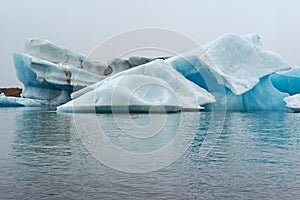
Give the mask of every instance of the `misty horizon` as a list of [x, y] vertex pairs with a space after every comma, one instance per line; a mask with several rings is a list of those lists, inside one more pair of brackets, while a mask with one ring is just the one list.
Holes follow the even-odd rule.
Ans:
[[268, 0], [262, 2], [257, 0], [246, 2], [233, 0], [221, 2], [215, 0], [211, 1], [169, 1], [163, 1], [158, 3], [146, 1], [142, 3], [136, 0], [124, 1], [83, 1], [68, 3], [68, 1], [43, 1], [31, 0], [24, 2], [12, 1], [1, 1], [0, 6], [0, 18], [2, 26], [0, 44], [0, 64], [1, 68], [0, 79], [0, 87], [6, 87], [23, 86], [16, 78], [12, 56], [13, 52], [18, 53], [23, 51], [25, 41], [30, 38], [46, 39], [61, 47], [86, 55], [96, 46], [112, 36], [128, 30], [146, 27], [155, 27], [173, 30], [192, 38], [200, 45], [207, 43], [226, 33], [234, 33], [242, 35], [252, 33], [259, 34], [265, 49], [278, 53], [291, 65], [300, 65], [300, 59], [297, 54], [300, 48], [297, 42], [300, 31], [297, 26], [300, 13], [297, 9], [300, 3], [294, 0], [276, 2]]

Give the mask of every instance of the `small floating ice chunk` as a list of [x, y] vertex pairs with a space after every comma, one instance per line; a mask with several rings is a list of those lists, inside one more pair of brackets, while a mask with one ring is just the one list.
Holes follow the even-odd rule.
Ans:
[[30, 107], [38, 107], [49, 106], [49, 104], [47, 101], [32, 99], [16, 97], [7, 97], [4, 95], [0, 94], [0, 107], [25, 107], [23, 106]]
[[284, 100], [286, 103], [286, 107], [287, 107], [292, 110], [296, 112], [300, 112], [300, 94], [298, 94], [288, 97], [284, 98]]

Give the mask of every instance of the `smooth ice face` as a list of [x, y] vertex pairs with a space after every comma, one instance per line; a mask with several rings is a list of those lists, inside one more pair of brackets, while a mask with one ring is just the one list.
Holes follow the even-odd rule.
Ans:
[[[80, 87], [84, 87], [90, 85], [103, 79], [103, 77], [98, 76], [89, 72], [85, 70], [79, 69], [67, 64], [55, 64], [39, 58], [34, 57], [24, 54], [14, 54], [15, 67], [17, 71], [17, 75], [20, 81], [27, 85], [40, 85], [41, 87], [45, 84], [51, 84], [55, 87], [60, 89], [73, 90], [72, 87], [76, 86]], [[50, 88], [52, 87], [47, 85], [45, 88]]]
[[211, 92], [216, 98], [216, 103], [211, 104], [204, 107], [208, 110], [220, 110], [243, 111], [262, 111], [260, 110], [269, 111], [288, 111], [283, 100], [284, 98], [290, 96], [286, 93], [281, 92], [274, 87], [272, 83], [269, 74], [268, 76], [261, 78], [259, 83], [255, 87], [241, 95], [237, 95], [233, 94], [231, 90], [225, 88], [224, 92], [220, 93], [216, 92]]
[[[259, 83], [259, 79], [276, 71], [289, 69], [289, 67], [285, 60], [278, 54], [262, 49], [262, 45], [259, 40], [259, 35], [253, 34], [246, 36], [241, 36], [233, 34], [226, 34], [217, 39], [216, 40], [205, 45], [200, 49], [189, 52], [183, 55], [184, 59], [179, 56], [168, 59], [167, 62], [184, 75], [191, 78], [197, 74], [199, 78], [204, 80], [205, 76], [199, 76], [202, 71], [207, 71], [217, 80], [218, 84], [223, 84], [236, 95], [240, 95], [252, 89], [255, 85]], [[194, 77], [194, 81], [202, 82]]]
[[275, 73], [271, 75], [272, 82], [274, 86], [275, 87], [280, 91], [293, 95], [300, 93], [300, 68], [299, 66], [295, 66], [289, 70], [278, 72]]
[[282, 98], [289, 96], [287, 93], [283, 93], [273, 86], [270, 75], [260, 78], [259, 84], [257, 84], [251, 89], [240, 95], [236, 95], [228, 88], [225, 85], [219, 84], [217, 79], [221, 80], [221, 77], [216, 77], [212, 72], [203, 66], [203, 62], [201, 62], [197, 57], [194, 56], [190, 57], [181, 58], [180, 63], [178, 59], [175, 66], [176, 67], [184, 66], [194, 70], [186, 71], [181, 73], [186, 76], [186, 78], [192, 81], [198, 85], [204, 88], [215, 96], [217, 102], [204, 106], [208, 110], [227, 110], [242, 111], [265, 110], [288, 111]]
[[286, 107], [287, 107], [292, 110], [296, 112], [300, 112], [300, 94], [298, 94], [288, 97], [284, 98], [284, 100], [286, 103]]
[[210, 93], [184, 78], [183, 76], [169, 66], [162, 60], [157, 60], [147, 64], [121, 72], [84, 89], [72, 94], [72, 98], [76, 98], [75, 99], [57, 108], [58, 112], [93, 112], [97, 111], [101, 112], [101, 109], [106, 111], [107, 107], [125, 107], [130, 110], [135, 111], [147, 112], [153, 107], [162, 106], [169, 111], [179, 111], [182, 109], [199, 109], [200, 105], [211, 103], [215, 101], [214, 97]]

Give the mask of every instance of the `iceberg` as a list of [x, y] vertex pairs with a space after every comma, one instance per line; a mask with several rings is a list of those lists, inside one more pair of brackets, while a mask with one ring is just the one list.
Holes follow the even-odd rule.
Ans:
[[300, 112], [300, 94], [298, 94], [284, 98], [284, 100], [286, 103], [286, 107], [287, 107], [292, 110], [296, 112]]
[[193, 83], [189, 81], [162, 60], [155, 60], [155, 61], [121, 72], [105, 79], [97, 83], [72, 94], [73, 100], [56, 108], [58, 112], [143, 112], [176, 112], [184, 110], [199, 110], [201, 105], [215, 102], [215, 98], [210, 93]]
[[26, 106], [57, 106], [58, 112], [105, 112], [120, 111], [141, 112], [158, 111], [175, 112], [185, 110], [196, 110], [203, 107], [207, 110], [228, 110], [243, 111], [266, 110], [289, 111], [286, 101], [289, 97], [300, 93], [300, 67], [296, 66], [291, 68], [285, 60], [278, 54], [264, 49], [259, 36], [255, 34], [242, 36], [234, 34], [226, 34], [213, 41], [189, 52], [168, 58], [161, 58], [131, 57], [127, 59], [116, 58], [105, 64], [94, 61], [85, 56], [57, 46], [48, 41], [32, 39], [26, 42], [24, 53], [13, 55], [18, 79], [23, 83], [24, 89], [20, 99], [1, 96], [0, 105], [8, 104]]

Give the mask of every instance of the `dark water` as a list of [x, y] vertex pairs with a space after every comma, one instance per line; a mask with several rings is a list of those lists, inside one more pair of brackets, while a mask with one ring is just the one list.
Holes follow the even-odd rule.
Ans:
[[[300, 114], [271, 112], [257, 112], [241, 113], [237, 112], [213, 114], [209, 112], [160, 115], [158, 119], [167, 119], [158, 135], [151, 137], [147, 143], [141, 138], [133, 140], [122, 132], [137, 132], [143, 130], [132, 127], [132, 120], [142, 127], [150, 121], [148, 115], [143, 114], [126, 116], [118, 115], [113, 116], [108, 114], [96, 116], [97, 120], [111, 141], [128, 151], [147, 152], [161, 148], [179, 132], [185, 133], [184, 137], [190, 137], [191, 143], [187, 150], [178, 160], [166, 167], [147, 173], [127, 173], [113, 169], [103, 164], [90, 154], [77, 130], [84, 132], [88, 138], [95, 129], [93, 120], [94, 116], [82, 114], [77, 118], [70, 114], [58, 114], [49, 111], [18, 108], [0, 108], [0, 199], [300, 199]], [[114, 122], [118, 117], [118, 127]], [[82, 130], [78, 129], [80, 122]], [[161, 161], [165, 160], [162, 156]]]

